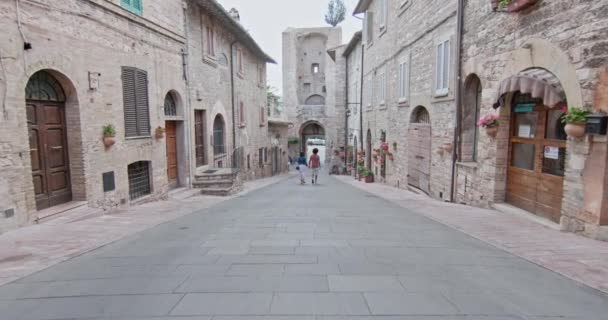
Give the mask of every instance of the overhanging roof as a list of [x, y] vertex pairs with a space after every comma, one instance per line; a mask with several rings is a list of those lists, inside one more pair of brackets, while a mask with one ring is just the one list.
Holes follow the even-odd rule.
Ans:
[[354, 14], [356, 14], [365, 13], [372, 1], [373, 0], [359, 0], [359, 1], [353, 13]]
[[344, 58], [345, 57], [349, 56], [352, 51], [354, 50], [358, 43], [360, 43], [362, 39], [362, 33], [363, 32], [359, 31], [355, 33], [348, 44], [343, 54]]
[[223, 26], [235, 36], [237, 40], [243, 44], [247, 48], [255, 55], [266, 62], [276, 64], [274, 59], [264, 52], [248, 32], [240, 23], [233, 19], [223, 6], [219, 4], [216, 0], [192, 0], [197, 4], [208, 14], [222, 23]]

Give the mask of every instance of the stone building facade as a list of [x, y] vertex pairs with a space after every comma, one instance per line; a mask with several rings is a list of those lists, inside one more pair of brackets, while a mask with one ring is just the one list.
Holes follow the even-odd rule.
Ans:
[[[456, 1], [433, 1], [361, 0], [355, 10], [355, 14], [365, 14], [363, 33], [364, 67], [363, 96], [363, 140], [366, 165], [375, 175], [375, 180], [403, 188], [414, 187], [438, 199], [449, 200], [450, 190], [451, 155], [443, 150], [445, 144], [451, 144], [455, 122], [455, 75], [454, 43], [456, 32]], [[384, 143], [388, 148], [383, 152], [378, 152]]]
[[[241, 178], [248, 179], [260, 177], [271, 171], [269, 129], [267, 113], [265, 64], [273, 61], [259, 47], [238, 21], [214, 0], [162, 1], [121, 0], [59, 1], [39, 1], [21, 0], [0, 2], [0, 101], [3, 107], [0, 122], [0, 232], [31, 223], [81, 204], [110, 209], [165, 198], [169, 189], [180, 186], [190, 187], [198, 171], [232, 158], [231, 150], [240, 146]], [[117, 131], [112, 139], [104, 139], [103, 130], [110, 125]], [[230, 157], [215, 157], [214, 148], [224, 151]], [[238, 120], [238, 127], [231, 125]]]
[[[438, 199], [483, 207], [516, 207], [559, 223], [563, 230], [580, 233], [598, 239], [608, 240], [608, 197], [607, 188], [608, 142], [606, 135], [588, 134], [582, 138], [568, 137], [560, 120], [566, 108], [580, 107], [603, 116], [607, 113], [608, 62], [605, 39], [608, 23], [605, 14], [608, 4], [601, 2], [545, 1], [518, 1], [502, 8], [498, 1], [484, 0], [463, 1], [464, 8], [459, 8], [459, 1], [360, 0], [354, 14], [366, 14], [362, 32], [364, 56], [363, 137], [366, 164], [375, 174], [376, 180], [400, 187], [414, 188]], [[496, 115], [500, 124], [496, 138], [477, 125], [477, 120], [486, 115]], [[461, 51], [458, 47], [458, 12], [464, 17]]]
[[[608, 240], [608, 176], [606, 170], [608, 158], [608, 142], [605, 135], [587, 135], [580, 139], [550, 133], [556, 119], [563, 113], [559, 107], [581, 107], [594, 112], [608, 112], [607, 84], [608, 80], [608, 54], [606, 38], [608, 31], [608, 4], [604, 1], [530, 1], [533, 5], [518, 12], [501, 12], [512, 8], [494, 10], [491, 1], [473, 0], [466, 2], [464, 16], [463, 60], [464, 114], [473, 113], [476, 108], [481, 115], [496, 114], [500, 116], [500, 127], [497, 137], [493, 138], [481, 132], [477, 138], [477, 158], [457, 166], [456, 201], [479, 206], [491, 206], [495, 203], [506, 202], [559, 222], [563, 230], [582, 233], [591, 237]], [[546, 137], [536, 137], [535, 143], [544, 148], [533, 153], [542, 160], [530, 162], [526, 172], [537, 172], [536, 177], [522, 185], [516, 182], [522, 177], [518, 170], [526, 166], [525, 161], [519, 162], [521, 150], [514, 151], [517, 143], [529, 143], [534, 136], [518, 129], [530, 127], [545, 130], [541, 121], [546, 118]], [[552, 83], [552, 89], [561, 99], [557, 105], [517, 84], [517, 79], [534, 76], [535, 84], [541, 86]], [[477, 105], [466, 97], [472, 90], [478, 92]], [[525, 110], [525, 104], [529, 99], [536, 106], [534, 110]], [[472, 118], [469, 123], [463, 123], [463, 129], [473, 126]], [[522, 196], [518, 189], [537, 196]], [[505, 90], [504, 83], [513, 83], [512, 87]], [[478, 88], [471, 89], [472, 81]], [[527, 122], [522, 119], [534, 117]], [[497, 104], [500, 96], [504, 100]]]
[[241, 170], [241, 178], [248, 180], [270, 175], [271, 163], [270, 151], [272, 147], [268, 135], [266, 72], [266, 62], [275, 63], [272, 59], [265, 54], [236, 19], [214, 1], [204, 0], [191, 0], [189, 4], [187, 19], [188, 31], [188, 62], [189, 82], [192, 110], [189, 116], [196, 123], [190, 137], [193, 142], [191, 150], [191, 168], [195, 175], [211, 168], [225, 167], [236, 158]]
[[341, 46], [342, 32], [340, 28], [328, 28], [290, 28], [283, 32], [283, 90], [284, 104], [289, 120], [294, 124], [289, 133], [290, 137], [299, 137], [299, 144], [294, 144], [290, 150], [292, 157], [296, 157], [299, 151], [304, 151], [307, 139], [312, 138], [321, 138], [325, 139], [328, 154], [344, 145], [344, 116], [345, 112], [344, 87], [336, 80], [344, 78], [337, 73], [344, 72], [344, 68], [339, 68], [341, 55], [334, 55], [339, 60], [333, 61], [327, 52]]
[[[35, 221], [53, 212], [43, 209], [70, 201], [85, 202], [93, 206], [109, 208], [164, 197], [168, 189], [165, 140], [154, 138], [155, 128], [164, 126], [165, 116], [163, 107], [168, 94], [172, 96], [177, 108], [181, 108], [187, 93], [183, 75], [181, 50], [185, 43], [182, 4], [174, 1], [146, 1], [145, 7], [125, 6], [120, 0], [102, 1], [23, 1], [1, 1], [0, 6], [0, 56], [1, 62], [0, 99], [3, 108], [0, 127], [0, 232]], [[102, 126], [111, 125], [116, 128], [116, 144], [108, 148], [102, 142]], [[126, 104], [134, 108], [126, 110]]]
[[361, 88], [363, 56], [362, 37], [361, 31], [355, 33], [347, 45], [346, 45], [342, 54], [345, 60], [345, 69], [343, 82], [345, 83], [345, 94], [347, 97], [347, 112], [346, 131], [348, 132], [347, 141], [347, 164], [351, 169], [353, 175], [357, 166], [356, 162], [363, 146], [363, 141], [361, 115], [363, 111], [361, 101], [362, 92]]

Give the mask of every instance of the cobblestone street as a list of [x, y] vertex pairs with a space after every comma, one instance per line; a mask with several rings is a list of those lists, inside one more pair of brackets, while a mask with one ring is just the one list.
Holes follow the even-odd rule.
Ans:
[[[388, 319], [536, 320], [561, 319], [596, 320], [608, 315], [608, 298], [604, 294], [501, 250], [398, 205], [334, 179], [322, 175], [320, 185], [298, 186], [294, 178], [246, 194], [142, 232], [4, 286], [0, 287], [0, 314], [2, 319], [18, 320], [83, 319], [157, 320], [250, 319]], [[436, 210], [442, 206], [429, 206], [429, 210]]]

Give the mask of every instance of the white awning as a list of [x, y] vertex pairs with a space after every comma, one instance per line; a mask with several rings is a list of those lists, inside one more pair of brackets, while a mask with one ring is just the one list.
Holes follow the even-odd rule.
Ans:
[[566, 97], [561, 83], [557, 77], [550, 72], [543, 69], [536, 68], [523, 71], [501, 82], [497, 98], [493, 108], [500, 107], [506, 105], [506, 94], [513, 92], [519, 92], [525, 94], [529, 94], [534, 98], [540, 98], [546, 106], [552, 108], [566, 103]]

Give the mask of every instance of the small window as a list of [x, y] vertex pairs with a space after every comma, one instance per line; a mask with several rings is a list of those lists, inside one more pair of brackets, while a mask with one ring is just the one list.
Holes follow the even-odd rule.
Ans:
[[121, 6], [126, 9], [133, 13], [141, 16], [143, 12], [142, 0], [121, 0]]
[[307, 94], [311, 93], [311, 84], [309, 83], [304, 83], [303, 86], [304, 92]]
[[130, 200], [135, 200], [150, 194], [152, 190], [151, 186], [150, 171], [150, 163], [147, 161], [141, 161], [130, 164], [128, 167], [128, 172], [129, 192]]
[[244, 69], [243, 54], [242, 49], [238, 48], [237, 51], [237, 60], [238, 72], [242, 74], [244, 73]]
[[261, 107], [260, 110], [260, 126], [264, 126], [265, 124], [265, 120], [266, 112], [264, 107]]
[[147, 73], [145, 71], [130, 67], [122, 67], [122, 73], [123, 97], [124, 109], [125, 131], [126, 137], [137, 137], [150, 136], [150, 119], [149, 110]]
[[436, 72], [436, 95], [447, 95], [449, 91], [450, 63], [450, 40], [442, 41], [437, 47], [437, 51]]
[[402, 100], [407, 100], [409, 92], [409, 71], [408, 64], [404, 62], [399, 65], [399, 99]]
[[264, 65], [262, 64], [261, 63], [258, 67], [258, 80], [260, 85], [261, 85], [265, 84], [265, 80]]
[[166, 95], [164, 103], [164, 112], [165, 116], [176, 116], [177, 114], [177, 107], [175, 99], [172, 93], [170, 92]]
[[363, 40], [364, 44], [370, 45], [373, 41], [373, 12], [367, 11], [365, 15], [364, 22], [363, 30], [364, 30], [363, 36]]
[[244, 102], [241, 101], [239, 104], [239, 120], [241, 128], [246, 126], [246, 120], [245, 107]]
[[320, 72], [320, 68], [318, 63], [314, 63], [313, 65], [312, 63], [312, 73], [315, 74], [319, 73]]
[[264, 152], [263, 148], [259, 148], [258, 162], [259, 168], [263, 168], [263, 152]]

